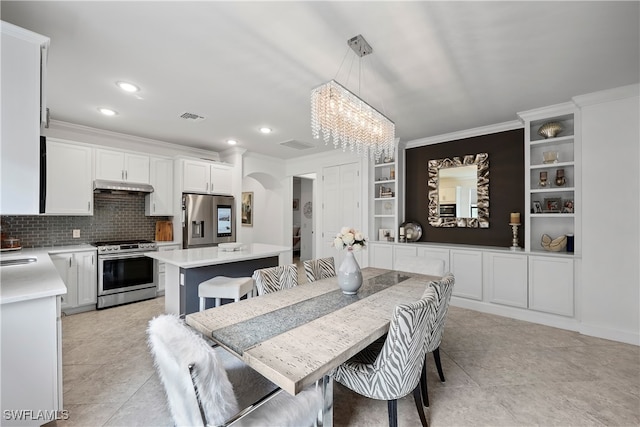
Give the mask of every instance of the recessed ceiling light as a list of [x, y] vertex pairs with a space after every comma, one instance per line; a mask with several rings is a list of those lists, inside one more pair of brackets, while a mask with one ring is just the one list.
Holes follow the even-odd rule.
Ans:
[[261, 133], [268, 134], [272, 132], [272, 129], [267, 127], [261, 127], [260, 130]]
[[104, 115], [109, 116], [113, 116], [118, 114], [116, 111], [108, 108], [104, 108], [100, 107], [102, 108], [98, 108], [98, 111]]
[[121, 81], [116, 82], [116, 84], [119, 88], [126, 92], [133, 93], [137, 92], [141, 89], [139, 87], [133, 84], [127, 82]]
[[230, 140], [227, 140], [227, 143], [230, 145], [236, 145], [237, 143], [237, 141], [232, 139], [228, 139]]

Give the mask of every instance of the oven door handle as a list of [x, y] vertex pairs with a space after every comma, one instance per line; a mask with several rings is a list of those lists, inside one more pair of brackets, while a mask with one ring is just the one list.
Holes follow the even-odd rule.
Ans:
[[[105, 260], [108, 259], [117, 259], [140, 258], [144, 258], [146, 257], [143, 252], [137, 252], [133, 253], [122, 253], [100, 254], [98, 255], [99, 259]], [[150, 250], [148, 251], [144, 251], [147, 252], [151, 252], [154, 250]]]

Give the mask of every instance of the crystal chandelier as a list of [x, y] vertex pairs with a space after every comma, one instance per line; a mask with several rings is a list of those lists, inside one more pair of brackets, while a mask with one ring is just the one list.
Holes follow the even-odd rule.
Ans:
[[[341, 146], [344, 152], [348, 146], [351, 151], [365, 156], [369, 156], [377, 161], [384, 155], [385, 158], [393, 158], [395, 149], [395, 124], [385, 116], [372, 107], [359, 97], [335, 81], [332, 80], [312, 90], [311, 95], [311, 120], [312, 136], [316, 139], [320, 138], [321, 132], [326, 145], [331, 139], [335, 148]], [[359, 35], [347, 41], [349, 45], [360, 57], [372, 53], [372, 47]]]

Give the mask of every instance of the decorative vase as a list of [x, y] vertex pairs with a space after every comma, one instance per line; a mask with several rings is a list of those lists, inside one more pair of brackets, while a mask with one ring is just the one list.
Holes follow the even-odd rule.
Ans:
[[355, 295], [362, 284], [362, 276], [360, 268], [351, 250], [349, 250], [338, 271], [338, 284], [344, 294], [351, 295]]

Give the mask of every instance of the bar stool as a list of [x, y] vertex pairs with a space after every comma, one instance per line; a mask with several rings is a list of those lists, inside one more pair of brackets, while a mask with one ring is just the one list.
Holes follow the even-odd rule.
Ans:
[[253, 279], [250, 277], [242, 277], [234, 278], [223, 276], [217, 276], [199, 284], [198, 289], [198, 294], [200, 303], [199, 308], [200, 311], [204, 311], [207, 298], [215, 298], [215, 306], [219, 308], [222, 298], [234, 299], [235, 302], [239, 301], [242, 296], [252, 297], [253, 289]]

